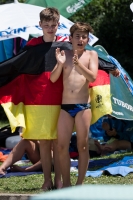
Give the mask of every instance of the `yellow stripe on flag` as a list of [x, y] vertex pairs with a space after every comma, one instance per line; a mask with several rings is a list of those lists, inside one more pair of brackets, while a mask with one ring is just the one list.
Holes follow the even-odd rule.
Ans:
[[12, 103], [6, 103], [1, 105], [3, 106], [3, 107], [9, 120], [9, 121], [12, 131], [14, 131], [17, 126], [23, 127], [23, 132], [22, 137], [26, 139], [38, 139], [36, 140], [43, 139], [56, 139], [57, 137], [57, 124], [60, 108], [60, 106], [42, 105], [44, 106], [36, 105], [25, 105], [22, 103], [17, 104], [19, 105], [15, 105]]
[[25, 107], [23, 103], [19, 103], [18, 105], [14, 105], [14, 103], [10, 102], [6, 103], [1, 104], [1, 105], [3, 108], [9, 121], [11, 128], [12, 132], [14, 132], [16, 128], [16, 127], [20, 126], [24, 128], [24, 130], [26, 126], [25, 125]]
[[110, 85], [101, 85], [103, 86], [99, 85], [101, 86], [95, 86], [89, 89], [89, 91], [91, 98], [91, 103], [92, 115], [92, 119], [91, 124], [94, 124], [98, 119], [107, 114], [111, 114], [112, 112], [111, 98], [110, 93]]

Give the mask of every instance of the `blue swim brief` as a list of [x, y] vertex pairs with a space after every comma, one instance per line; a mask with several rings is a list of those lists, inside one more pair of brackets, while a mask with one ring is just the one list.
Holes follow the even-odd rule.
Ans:
[[89, 103], [86, 103], [82, 104], [63, 104], [61, 105], [61, 109], [66, 111], [67, 112], [73, 117], [75, 117], [77, 113], [83, 110], [87, 109], [91, 109], [91, 104]]

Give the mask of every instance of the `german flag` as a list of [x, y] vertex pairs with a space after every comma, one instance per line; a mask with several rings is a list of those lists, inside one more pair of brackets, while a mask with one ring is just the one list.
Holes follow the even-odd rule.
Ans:
[[111, 114], [112, 112], [111, 96], [110, 89], [110, 75], [106, 72], [102, 70], [98, 70], [98, 73], [97, 78], [95, 82], [89, 84], [89, 91], [91, 98], [92, 115], [92, 119], [91, 124], [95, 123], [99, 118], [107, 114]]
[[0, 103], [4, 109], [10, 123], [12, 131], [14, 131], [16, 127], [20, 126], [24, 128], [23, 131], [23, 137], [27, 139], [43, 139], [45, 135], [45, 139], [55, 139], [57, 136], [56, 132], [56, 128], [62, 97], [63, 84], [62, 83], [62, 75], [59, 79], [55, 84], [50, 81], [50, 73], [53, 69], [56, 63], [55, 50], [58, 46], [62, 50], [71, 49], [71, 44], [66, 42], [56, 42], [52, 43], [50, 42], [48, 43], [42, 44], [32, 47], [27, 47], [28, 49], [19, 54], [13, 58], [3, 62], [0, 66]]
[[[62, 50], [67, 50], [72, 48], [70, 43], [66, 42], [53, 42], [55, 43], [47, 42], [49, 43], [40, 44], [36, 46], [29, 47], [25, 50], [16, 56], [0, 64], [0, 103], [4, 109], [7, 116], [9, 120], [12, 131], [14, 131], [18, 126], [23, 127], [23, 137], [27, 139], [56, 139], [57, 135], [57, 131], [56, 129], [62, 96], [63, 85], [62, 82], [62, 75], [56, 83], [52, 83], [49, 78], [50, 78], [50, 73], [53, 69], [56, 63], [55, 50], [58, 46]], [[92, 119], [92, 123], [96, 122], [100, 117], [106, 114], [110, 114], [112, 110], [111, 108], [110, 95], [110, 81], [109, 74], [102, 70], [99, 70], [97, 80], [93, 83], [89, 85], [91, 98], [92, 110], [93, 115]]]

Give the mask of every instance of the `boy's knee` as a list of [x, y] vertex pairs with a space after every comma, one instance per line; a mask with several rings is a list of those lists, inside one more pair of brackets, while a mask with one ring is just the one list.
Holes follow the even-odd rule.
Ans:
[[53, 146], [54, 144], [56, 147], [58, 143], [57, 140], [58, 139], [52, 141]]
[[87, 144], [83, 144], [81, 145], [77, 145], [78, 151], [79, 152], [84, 152], [88, 150], [88, 145]]
[[61, 153], [66, 149], [64, 145], [59, 145], [58, 143], [58, 152]]
[[26, 139], [23, 139], [19, 142], [21, 142], [21, 144], [25, 146], [29, 145], [30, 141]]

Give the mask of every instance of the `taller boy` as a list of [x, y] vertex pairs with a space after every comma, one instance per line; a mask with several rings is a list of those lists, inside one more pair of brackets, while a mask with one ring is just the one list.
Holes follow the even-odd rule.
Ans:
[[63, 187], [67, 187], [71, 185], [70, 180], [70, 159], [68, 150], [70, 142], [71, 135], [73, 131], [74, 123], [75, 123], [77, 135], [77, 144], [79, 155], [79, 160], [78, 171], [79, 169], [78, 179], [76, 184], [82, 184], [83, 182], [88, 165], [89, 158], [88, 139], [88, 133], [90, 125], [91, 119], [91, 108], [88, 87], [89, 82], [92, 82], [96, 80], [98, 69], [98, 56], [95, 51], [91, 51], [85, 50], [85, 47], [88, 42], [89, 31], [90, 33], [92, 29], [89, 24], [83, 23], [75, 23], [70, 29], [70, 41], [72, 44], [73, 50], [63, 51], [60, 52], [59, 48], [56, 49], [56, 55], [57, 63], [54, 69], [51, 74], [50, 79], [53, 83], [57, 80], [61, 74], [63, 69], [63, 88], [64, 86], [63, 93], [62, 102], [60, 114], [58, 121], [58, 144], [59, 156], [63, 181]]
[[[55, 175], [54, 186], [57, 188], [62, 188], [61, 175], [59, 164], [59, 162], [57, 148], [57, 140], [56, 142], [57, 136], [53, 130], [53, 128], [50, 128], [51, 132], [43, 133], [43, 137], [42, 138], [40, 141], [40, 151], [42, 166], [44, 174], [44, 178], [45, 180], [43, 186], [42, 184], [42, 188], [44, 191], [48, 189], [51, 189], [53, 186], [51, 175], [51, 144], [53, 148], [54, 165]], [[47, 42], [52, 42], [68, 40], [68, 39], [64, 37], [64, 38], [55, 35], [58, 28], [59, 23], [60, 15], [57, 9], [55, 8], [46, 8], [40, 12], [40, 20], [39, 24], [42, 29], [43, 33], [43, 36], [36, 38], [34, 38], [27, 43], [28, 47], [30, 45], [36, 45]], [[57, 118], [57, 114], [56, 116], [54, 111], [53, 114], [53, 121], [56, 121]], [[37, 134], [39, 139], [40, 139], [39, 136], [40, 133], [35, 133]]]

